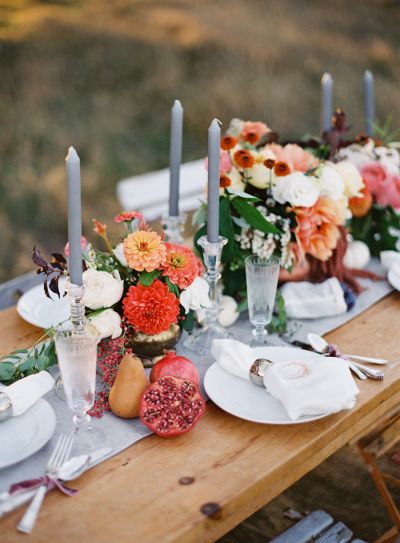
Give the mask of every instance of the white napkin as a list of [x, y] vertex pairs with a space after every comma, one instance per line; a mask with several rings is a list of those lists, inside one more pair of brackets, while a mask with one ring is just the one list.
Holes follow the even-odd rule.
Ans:
[[[274, 366], [267, 368], [264, 377], [264, 385], [270, 394], [282, 402], [290, 418], [296, 420], [302, 416], [309, 415], [329, 414], [354, 407], [355, 397], [359, 391], [352, 377], [346, 361], [338, 358], [320, 356], [316, 354], [311, 358], [309, 352], [304, 351], [305, 355], [303, 361], [300, 354], [285, 362], [279, 362]], [[244, 344], [234, 340], [224, 339], [213, 341], [211, 351], [218, 364], [226, 371], [238, 377], [249, 380], [249, 371], [252, 364], [259, 356], [255, 350]]]
[[3, 390], [10, 398], [13, 408], [13, 416], [18, 416], [22, 414], [37, 402], [41, 397], [52, 389], [54, 385], [54, 380], [47, 371], [42, 371], [36, 374], [30, 375], [10, 385]]
[[347, 305], [345, 301], [343, 290], [337, 278], [333, 277], [323, 282], [317, 284], [306, 282], [289, 282], [283, 285], [281, 290], [285, 303], [287, 313], [290, 318], [304, 319], [311, 318], [318, 318], [338, 315], [347, 312]]

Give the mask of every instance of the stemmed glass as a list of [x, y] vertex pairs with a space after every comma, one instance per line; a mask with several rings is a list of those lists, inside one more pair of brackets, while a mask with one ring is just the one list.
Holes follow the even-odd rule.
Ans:
[[266, 326], [271, 322], [274, 306], [277, 287], [280, 264], [279, 259], [275, 257], [265, 258], [252, 255], [245, 259], [248, 305], [250, 321], [254, 327], [252, 332], [253, 338], [250, 344], [251, 347], [263, 346], [267, 344], [267, 333]]
[[87, 453], [94, 445], [93, 441], [100, 439], [99, 430], [93, 428], [91, 424], [91, 418], [88, 412], [94, 403], [96, 379], [97, 349], [99, 338], [97, 331], [90, 324], [86, 324], [82, 330], [62, 330], [57, 332], [55, 336], [55, 342], [57, 354], [66, 400], [69, 407], [74, 413], [73, 421], [75, 425], [74, 434], [74, 454]]

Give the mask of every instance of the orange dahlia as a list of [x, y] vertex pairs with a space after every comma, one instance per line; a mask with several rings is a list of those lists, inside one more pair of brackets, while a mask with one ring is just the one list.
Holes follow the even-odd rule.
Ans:
[[163, 276], [167, 276], [171, 282], [177, 285], [181, 289], [185, 289], [190, 286], [198, 274], [199, 270], [198, 266], [198, 262], [196, 257], [191, 249], [182, 245], [166, 243], [167, 251], [167, 255], [165, 263], [163, 265]]
[[155, 232], [139, 230], [128, 235], [124, 240], [124, 253], [129, 267], [137, 271], [145, 271], [150, 272], [156, 269], [165, 262], [166, 258], [167, 248], [159, 235]]
[[136, 331], [149, 335], [155, 335], [168, 330], [171, 324], [176, 323], [179, 312], [179, 300], [174, 294], [170, 292], [168, 286], [157, 279], [153, 281], [152, 285], [147, 287], [140, 284], [130, 287], [123, 301], [123, 306], [124, 314], [129, 323], [134, 327]]
[[234, 157], [235, 162], [237, 163], [239, 167], [244, 169], [247, 168], [251, 168], [254, 164], [255, 161], [253, 156], [249, 151], [245, 150], [239, 150], [235, 152]]

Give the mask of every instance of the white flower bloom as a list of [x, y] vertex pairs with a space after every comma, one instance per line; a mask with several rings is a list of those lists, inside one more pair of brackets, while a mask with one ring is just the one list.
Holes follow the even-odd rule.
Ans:
[[111, 309], [107, 309], [89, 318], [90, 323], [95, 327], [100, 336], [100, 340], [109, 337], [113, 339], [117, 338], [122, 334], [121, 322], [121, 318], [119, 314], [115, 311]]
[[282, 204], [289, 202], [293, 206], [306, 207], [310, 207], [315, 204], [319, 196], [319, 190], [315, 179], [300, 172], [295, 172], [285, 176], [276, 178], [276, 182], [272, 189], [272, 193], [275, 200]]
[[242, 130], [245, 123], [243, 120], [237, 118], [233, 118], [230, 122], [229, 129], [228, 127], [227, 134], [229, 135], [236, 138], [239, 136]]
[[371, 160], [374, 160], [374, 144], [372, 140], [369, 140], [367, 144], [365, 145], [354, 144], [342, 149], [338, 152], [337, 158], [340, 160], [347, 160], [354, 164], [358, 169], [362, 168], [366, 164], [371, 162]]
[[271, 170], [262, 163], [255, 163], [253, 167], [247, 170], [247, 176], [249, 184], [257, 188], [262, 189], [266, 189], [270, 185], [271, 181]]
[[400, 168], [400, 155], [398, 151], [394, 148], [382, 147], [375, 147], [375, 154], [378, 156], [380, 164], [385, 167], [388, 172], [393, 175], [398, 175]]
[[209, 289], [209, 286], [206, 280], [201, 277], [196, 277], [196, 278], [189, 287], [181, 292], [180, 297], [180, 304], [184, 307], [186, 314], [191, 310], [198, 310], [202, 307], [210, 307], [211, 305], [208, 293]]
[[355, 165], [348, 160], [344, 160], [334, 165], [335, 168], [339, 173], [342, 177], [344, 181], [345, 189], [344, 193], [347, 198], [359, 197], [362, 196], [361, 190], [365, 187], [362, 177], [357, 169]]
[[[230, 179], [231, 183], [232, 184], [228, 187], [230, 191], [234, 192], [243, 192], [245, 188], [245, 184], [243, 181], [242, 176], [238, 170], [234, 167], [232, 167], [227, 174], [224, 174]], [[222, 186], [220, 189], [221, 196], [224, 192], [224, 188]]]
[[113, 253], [122, 266], [128, 267], [128, 265], [124, 252], [124, 245], [122, 241], [121, 243], [116, 246], [113, 250]]
[[343, 198], [344, 194], [345, 187], [344, 180], [340, 173], [334, 168], [332, 164], [327, 163], [327, 164], [321, 167], [319, 173], [319, 181], [321, 196], [326, 196], [334, 200], [339, 200]]
[[123, 292], [123, 283], [117, 271], [113, 272], [113, 274], [103, 271], [99, 271], [94, 269], [88, 269], [83, 274], [83, 282], [85, 289], [84, 300], [85, 306], [93, 310], [97, 309], [110, 307], [116, 303], [121, 299]]

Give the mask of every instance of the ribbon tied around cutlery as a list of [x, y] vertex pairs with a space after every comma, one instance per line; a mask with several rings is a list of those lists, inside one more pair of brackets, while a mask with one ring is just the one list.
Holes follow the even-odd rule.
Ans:
[[51, 477], [46, 475], [35, 479], [26, 480], [21, 482], [12, 484], [9, 489], [9, 494], [13, 494], [20, 493], [36, 489], [41, 486], [45, 486], [49, 490], [56, 488], [66, 495], [71, 497], [75, 495], [78, 491], [77, 489], [73, 489], [65, 486], [62, 481], [54, 477]]

